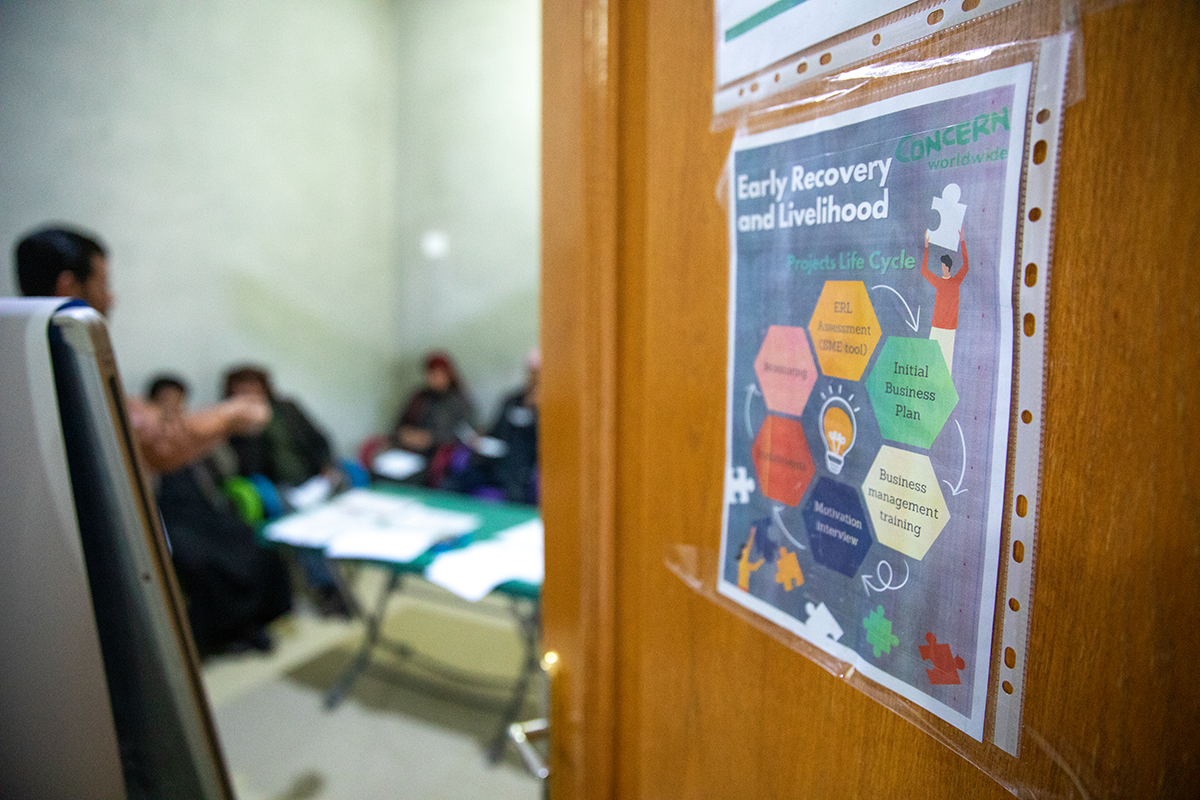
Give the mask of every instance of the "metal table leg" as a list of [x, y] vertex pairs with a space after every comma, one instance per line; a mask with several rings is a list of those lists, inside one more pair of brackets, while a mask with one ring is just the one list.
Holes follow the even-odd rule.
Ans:
[[391, 593], [397, 589], [403, 577], [401, 573], [392, 570], [380, 594], [374, 610], [366, 619], [366, 631], [362, 643], [348, 667], [324, 696], [324, 707], [328, 710], [335, 708], [347, 695], [370, 661], [372, 652], [379, 639], [383, 620]]
[[530, 721], [515, 723], [509, 726], [508, 737], [515, 745], [529, 772], [540, 780], [545, 781], [549, 776], [549, 770], [541, 756], [531, 743], [531, 740], [546, 737], [549, 731], [549, 724], [547, 718], [539, 718]]
[[502, 756], [509, 737], [509, 727], [517, 721], [533, 678], [540, 670], [539, 646], [540, 642], [540, 599], [531, 601], [529, 613], [521, 613], [521, 602], [512, 598], [512, 610], [520, 626], [525, 652], [524, 662], [510, 700], [503, 713], [498, 727], [487, 752], [487, 758], [490, 763], [497, 763]]

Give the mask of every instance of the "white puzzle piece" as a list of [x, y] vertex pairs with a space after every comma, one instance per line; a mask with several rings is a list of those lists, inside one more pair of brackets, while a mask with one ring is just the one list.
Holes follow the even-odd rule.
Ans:
[[747, 469], [743, 466], [730, 469], [727, 479], [726, 488], [726, 504], [745, 504], [749, 502], [750, 495], [756, 488], [755, 480], [748, 475]]
[[926, 230], [930, 243], [957, 252], [959, 244], [959, 235], [967, 206], [958, 202], [961, 195], [961, 188], [955, 183], [950, 183], [944, 187], [941, 197], [933, 197], [931, 207], [940, 215], [940, 224], [937, 230]]
[[837, 642], [845, 633], [823, 601], [815, 607], [810, 601], [806, 605], [806, 610], [809, 616], [805, 624], [811, 632], [818, 637], [826, 636]]

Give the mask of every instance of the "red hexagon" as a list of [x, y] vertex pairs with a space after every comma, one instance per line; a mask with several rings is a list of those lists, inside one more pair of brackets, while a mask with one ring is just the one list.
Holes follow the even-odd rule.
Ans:
[[815, 383], [817, 371], [809, 344], [806, 331], [799, 327], [773, 325], [768, 330], [755, 361], [755, 371], [762, 389], [767, 408], [771, 411], [797, 416], [801, 415]]
[[768, 413], [752, 447], [752, 456], [762, 493], [766, 496], [779, 502], [792, 506], [798, 505], [815, 473], [815, 469], [809, 448], [799, 421]]

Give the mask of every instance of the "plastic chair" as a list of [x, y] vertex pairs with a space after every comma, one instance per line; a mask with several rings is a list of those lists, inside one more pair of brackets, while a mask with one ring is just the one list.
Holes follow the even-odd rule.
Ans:
[[222, 485], [222, 491], [232, 504], [239, 517], [245, 522], [256, 527], [265, 520], [265, 512], [262, 497], [252, 481], [246, 478], [238, 476], [233, 476], [225, 480]]
[[387, 449], [389, 445], [389, 437], [381, 434], [370, 437], [363, 441], [358, 450], [358, 462], [365, 470], [370, 471], [374, 458], [380, 453]]
[[339, 467], [350, 483], [353, 488], [364, 488], [370, 485], [370, 475], [368, 469], [362, 465], [349, 459], [341, 459], [339, 462]]

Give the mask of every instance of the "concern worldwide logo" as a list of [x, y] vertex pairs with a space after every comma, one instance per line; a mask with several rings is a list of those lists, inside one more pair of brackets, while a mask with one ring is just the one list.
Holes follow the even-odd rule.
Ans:
[[[1006, 105], [1001, 110], [981, 113], [970, 119], [932, 130], [907, 134], [897, 142], [894, 158], [901, 163], [916, 162], [926, 158], [931, 170], [1007, 159], [1008, 134], [1010, 130], [1010, 110]], [[975, 147], [983, 139], [983, 148]], [[1005, 134], [999, 139], [996, 134]]]

